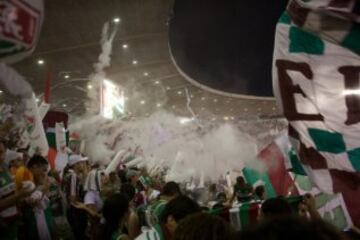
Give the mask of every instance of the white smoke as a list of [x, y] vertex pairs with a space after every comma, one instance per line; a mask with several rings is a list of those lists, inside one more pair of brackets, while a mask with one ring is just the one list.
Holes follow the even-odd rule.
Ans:
[[101, 40], [100, 45], [101, 43], [101, 54], [99, 55], [98, 62], [94, 64], [95, 72], [90, 76], [90, 80], [89, 84], [93, 87], [88, 91], [88, 96], [90, 100], [87, 105], [88, 113], [95, 114], [99, 113], [99, 104], [100, 96], [99, 94], [102, 81], [106, 78], [106, 74], [104, 70], [106, 67], [110, 66], [111, 62], [111, 57], [113, 41], [117, 32], [117, 28], [115, 26], [110, 33], [110, 26], [114, 26], [107, 23], [105, 23], [102, 30]]
[[[237, 127], [230, 124], [225, 124], [215, 127], [208, 126], [200, 129], [193, 121], [182, 124], [179, 117], [164, 111], [159, 111], [147, 118], [122, 120], [106, 121], [100, 117], [96, 117], [86, 120], [80, 121], [70, 126], [70, 130], [78, 132], [82, 138], [86, 139], [86, 152], [94, 162], [108, 164], [111, 158], [121, 149], [134, 149], [139, 145], [143, 153], [139, 156], [142, 160], [144, 165], [152, 172], [166, 168], [170, 169], [167, 176], [168, 180], [184, 181], [194, 176], [199, 176], [202, 172], [206, 180], [210, 179], [215, 180], [222, 176], [228, 171], [234, 170], [239, 171], [245, 166], [250, 166], [258, 170], [264, 170], [263, 165], [256, 159], [257, 149], [255, 142], [251, 137], [246, 134], [240, 132]], [[113, 146], [113, 150], [109, 150], [109, 146]]]

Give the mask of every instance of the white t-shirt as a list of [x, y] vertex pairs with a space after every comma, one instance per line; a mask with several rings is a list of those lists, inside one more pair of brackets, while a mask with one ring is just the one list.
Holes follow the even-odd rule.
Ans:
[[85, 196], [84, 199], [84, 204], [88, 205], [89, 204], [93, 204], [95, 205], [98, 212], [101, 211], [101, 210], [103, 206], [103, 202], [98, 191], [88, 191]]

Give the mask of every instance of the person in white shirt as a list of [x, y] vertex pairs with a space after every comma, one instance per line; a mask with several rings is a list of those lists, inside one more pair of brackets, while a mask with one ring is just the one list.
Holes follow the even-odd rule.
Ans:
[[101, 215], [100, 213], [102, 209], [103, 205], [103, 201], [101, 198], [100, 194], [102, 187], [106, 180], [105, 174], [103, 170], [93, 169], [88, 175], [85, 181], [84, 187], [84, 191], [86, 192], [83, 203], [78, 202], [73, 204], [75, 207], [85, 210], [88, 214], [88, 225], [87, 234], [90, 239], [95, 239], [97, 229], [99, 225], [101, 219]]

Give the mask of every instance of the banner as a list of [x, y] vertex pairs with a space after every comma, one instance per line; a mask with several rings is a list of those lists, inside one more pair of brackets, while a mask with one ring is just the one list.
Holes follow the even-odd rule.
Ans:
[[60, 173], [60, 177], [62, 177], [62, 175], [63, 171], [68, 163], [68, 161], [69, 155], [65, 152], [57, 152], [55, 159], [55, 164], [54, 162], [55, 167], [54, 167], [56, 171]]
[[68, 120], [68, 116], [67, 113], [63, 112], [50, 110], [43, 119], [43, 123], [46, 133], [47, 140], [50, 148], [48, 156], [48, 160], [51, 168], [56, 170], [61, 173], [64, 167], [65, 167], [68, 160], [68, 155], [66, 150], [68, 139], [69, 139], [68, 132], [66, 129]]
[[23, 98], [32, 98], [33, 92], [31, 85], [27, 82], [23, 76], [18, 73], [11, 67], [10, 67], [3, 63], [0, 63], [0, 81], [1, 83], [9, 93], [15, 96]]
[[35, 96], [31, 97], [33, 98], [27, 98], [23, 99], [24, 106], [25, 108], [24, 115], [23, 115], [25, 120], [27, 132], [28, 132], [30, 140], [30, 145], [32, 149], [32, 151], [36, 153], [40, 153], [43, 156], [47, 156], [49, 148], [41, 118], [40, 117], [39, 110], [36, 103]]
[[43, 18], [43, 10], [44, 12], [43, 0], [0, 0], [0, 56], [1, 62], [12, 63], [16, 62], [30, 55], [34, 51], [39, 37]]
[[267, 198], [272, 198], [277, 196], [277, 193], [276, 193], [267, 173], [261, 173], [249, 168], [244, 168], [242, 171], [247, 183], [253, 186], [254, 190], [255, 189], [257, 185], [262, 185], [264, 186]]
[[287, 170], [285, 166], [285, 162], [287, 161], [288, 156], [280, 144], [276, 141], [274, 141], [265, 148], [258, 154], [258, 158], [266, 165], [267, 169], [267, 177], [270, 181], [272, 185], [273, 189], [277, 195], [286, 196], [289, 194], [289, 189], [292, 189], [292, 191], [291, 194], [294, 195], [298, 195], [297, 190], [292, 188], [294, 181]]
[[122, 149], [123, 150], [119, 150], [114, 157], [107, 167], [105, 171], [105, 174], [108, 175], [112, 172], [116, 171], [120, 163], [121, 165], [121, 161], [124, 160], [124, 156], [126, 153], [126, 151]]
[[44, 102], [43, 101], [39, 107], [40, 118], [43, 120], [50, 108], [50, 104]]
[[55, 132], [56, 144], [56, 148], [57, 152], [65, 152], [65, 149], [67, 145], [66, 142], [66, 130], [64, 126], [64, 123], [60, 122], [55, 124]]
[[360, 27], [358, 1], [352, 0], [339, 1], [331, 0], [313, 0], [309, 1], [293, 0], [289, 2], [287, 10], [281, 17], [277, 26], [276, 33], [273, 67], [273, 80], [274, 92], [278, 103], [289, 123], [289, 135], [304, 170], [314, 184], [322, 191], [328, 193], [342, 193], [352, 219], [356, 225], [360, 227], [360, 209], [357, 204], [360, 197], [360, 119]]
[[[68, 114], [64, 112], [58, 111], [50, 110], [46, 115], [43, 120], [43, 124], [45, 129], [47, 138], [50, 148], [52, 148], [56, 150], [62, 147], [64, 143], [60, 143], [64, 141], [62, 135], [65, 134], [66, 143], [68, 143], [69, 139], [69, 134], [67, 130], [68, 116]], [[57, 129], [57, 124], [60, 124]], [[58, 132], [58, 136], [57, 138], [57, 134]], [[58, 147], [58, 143], [60, 144]]]
[[255, 202], [251, 203], [244, 203], [229, 210], [230, 214], [230, 221], [233, 227], [238, 231], [242, 230], [246, 227], [256, 224], [258, 221], [258, 217], [261, 206], [262, 205], [258, 202]]

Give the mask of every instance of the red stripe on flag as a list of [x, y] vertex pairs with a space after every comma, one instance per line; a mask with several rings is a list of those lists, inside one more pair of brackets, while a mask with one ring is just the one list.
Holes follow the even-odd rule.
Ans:
[[64, 123], [65, 130], [66, 128], [67, 130], [69, 117], [68, 114], [66, 112], [50, 110], [46, 115], [43, 120], [44, 127], [45, 129], [50, 128], [55, 128], [57, 122], [58, 123]]
[[48, 154], [48, 161], [50, 165], [51, 169], [55, 169], [55, 162], [57, 153], [56, 149], [50, 148]]
[[47, 78], [45, 86], [44, 97], [44, 101], [45, 103], [49, 103], [50, 99], [51, 86], [52, 76], [52, 74], [50, 68], [48, 71]]
[[[275, 142], [273, 142], [259, 153], [258, 158], [264, 162], [268, 169], [268, 175], [271, 182], [275, 191], [279, 195], [285, 196], [288, 194], [288, 190], [293, 184], [293, 180], [287, 170], [285, 166], [285, 157]], [[292, 192], [293, 195], [298, 195], [296, 188]]]
[[330, 7], [341, 8], [346, 8], [350, 6], [354, 1], [355, 0], [332, 0], [329, 5]]
[[258, 221], [258, 216], [260, 204], [258, 203], [251, 203], [249, 214], [249, 221], [251, 225], [255, 225]]

